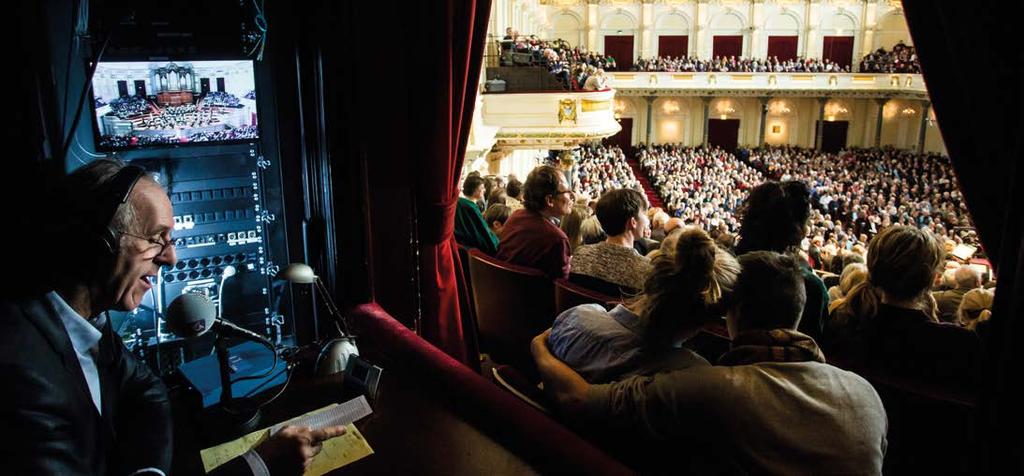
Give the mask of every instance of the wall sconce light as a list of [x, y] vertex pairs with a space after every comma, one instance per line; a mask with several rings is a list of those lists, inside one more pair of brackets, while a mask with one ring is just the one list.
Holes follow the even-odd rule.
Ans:
[[911, 116], [916, 114], [917, 112], [916, 110], [910, 107], [907, 107], [901, 110], [901, 114], [905, 115], [906, 116]]

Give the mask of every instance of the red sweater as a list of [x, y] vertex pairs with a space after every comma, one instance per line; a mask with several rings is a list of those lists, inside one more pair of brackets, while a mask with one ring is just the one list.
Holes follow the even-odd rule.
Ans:
[[570, 248], [569, 241], [564, 232], [539, 213], [524, 209], [520, 209], [511, 216], [504, 225], [496, 257], [510, 263], [538, 269], [553, 279], [558, 278], [567, 278], [569, 274]]

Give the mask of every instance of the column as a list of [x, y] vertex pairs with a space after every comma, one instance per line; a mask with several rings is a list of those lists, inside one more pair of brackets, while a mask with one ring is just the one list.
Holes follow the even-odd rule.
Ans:
[[877, 110], [874, 141], [874, 147], [878, 149], [881, 145], [881, 137], [883, 122], [883, 110], [885, 105], [888, 101], [888, 98], [876, 98], [875, 101], [878, 105]]
[[760, 112], [759, 133], [757, 144], [758, 147], [765, 145], [766, 125], [766, 118], [768, 110], [768, 103], [770, 99], [769, 97], [759, 97]]
[[641, 30], [640, 49], [635, 57], [648, 57], [652, 56], [651, 52], [654, 50], [653, 46], [654, 18], [652, 0], [644, 0], [641, 6], [640, 25]]
[[814, 146], [816, 151], [821, 151], [822, 145], [823, 124], [825, 113], [825, 107], [828, 97], [818, 98], [819, 112], [816, 124], [816, 130]]
[[646, 144], [649, 145], [653, 143], [653, 103], [656, 98], [655, 96], [646, 96], [645, 99], [647, 104], [646, 107]]
[[751, 57], [760, 58], [765, 57], [767, 47], [762, 43], [767, 40], [764, 38], [763, 29], [759, 27], [764, 24], [763, 13], [764, 3], [755, 1], [751, 3], [749, 17], [751, 20], [749, 38], [748, 44], [747, 57]]
[[690, 41], [693, 45], [693, 56], [701, 58], [707, 58], [710, 54], [704, 50], [707, 42], [704, 37], [706, 28], [701, 25], [707, 25], [707, 11], [708, 7], [706, 1], [698, 1], [694, 3], [694, 15], [693, 30]]
[[603, 44], [598, 47], [599, 11], [599, 0], [588, 0], [586, 8], [586, 49], [590, 51], [603, 51]]
[[807, 2], [806, 9], [805, 24], [806, 26], [803, 53], [804, 58], [820, 58], [822, 54], [822, 41], [819, 29], [820, 23], [820, 4], [813, 2]]
[[919, 129], [917, 148], [917, 153], [919, 154], [923, 153], [926, 136], [927, 126], [928, 110], [930, 107], [930, 102], [926, 100], [921, 102], [921, 115]]
[[701, 144], [706, 146], [708, 141], [709, 129], [709, 109], [712, 98], [713, 97], [705, 96], [701, 98], [703, 103], [703, 121], [702, 140]]
[[865, 2], [863, 9], [862, 34], [861, 50], [859, 58], [854, 58], [854, 64], [859, 65], [860, 60], [865, 56], [869, 54], [873, 51], [875, 30], [877, 30], [877, 2]]

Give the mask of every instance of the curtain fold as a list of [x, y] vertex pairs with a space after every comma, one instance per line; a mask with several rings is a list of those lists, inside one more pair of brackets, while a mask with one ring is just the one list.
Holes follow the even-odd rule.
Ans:
[[468, 322], [463, 322], [458, 283], [463, 278], [454, 237], [454, 210], [459, 191], [459, 180], [476, 100], [477, 85], [482, 63], [491, 0], [446, 0], [421, 3], [417, 24], [422, 26], [421, 38], [424, 57], [415, 62], [417, 91], [429, 91], [435, 95], [432, 103], [425, 103], [414, 116], [425, 130], [425, 150], [422, 156], [411, 159], [418, 173], [415, 179], [419, 249], [420, 330], [424, 338], [458, 360], [468, 364], [476, 358], [466, 339]]

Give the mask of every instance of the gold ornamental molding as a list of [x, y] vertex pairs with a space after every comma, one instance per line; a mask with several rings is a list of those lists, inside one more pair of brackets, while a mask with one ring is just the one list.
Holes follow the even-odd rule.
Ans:
[[548, 139], [583, 139], [604, 138], [615, 134], [618, 130], [608, 130], [604, 131], [582, 132], [508, 132], [510, 133], [501, 132], [497, 133], [495, 137], [501, 140], [512, 140], [521, 139], [525, 140]]
[[560, 125], [564, 121], [571, 121], [575, 124], [578, 124], [577, 115], [577, 110], [576, 101], [573, 99], [563, 99], [559, 101], [558, 112], [558, 122]]
[[596, 111], [607, 110], [611, 108], [611, 100], [599, 100], [581, 99], [581, 112], [592, 112]]

